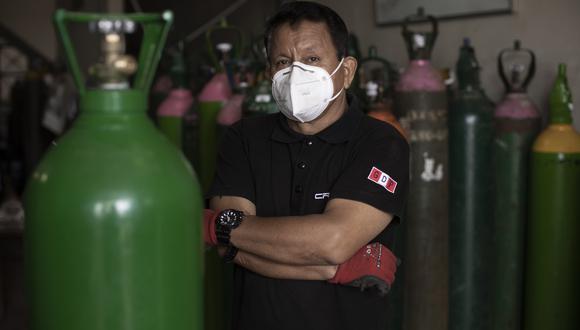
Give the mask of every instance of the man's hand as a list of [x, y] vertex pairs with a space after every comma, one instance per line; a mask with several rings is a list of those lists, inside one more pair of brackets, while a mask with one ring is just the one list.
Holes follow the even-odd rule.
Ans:
[[376, 287], [381, 295], [387, 294], [395, 278], [395, 274], [397, 266], [397, 259], [391, 251], [380, 243], [372, 243], [365, 246], [358, 251], [348, 260], [339, 266], [334, 277], [327, 282], [359, 287], [363, 290], [370, 287]]
[[203, 230], [204, 242], [209, 246], [217, 246], [218, 243], [215, 231], [216, 218], [219, 213], [210, 209], [204, 209], [203, 212], [202, 223], [203, 221]]

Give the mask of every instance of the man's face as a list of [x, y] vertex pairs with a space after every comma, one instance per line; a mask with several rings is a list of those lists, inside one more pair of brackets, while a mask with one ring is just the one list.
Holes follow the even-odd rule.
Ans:
[[[287, 24], [282, 25], [273, 32], [271, 40], [270, 55], [270, 75], [273, 77], [276, 72], [289, 66], [295, 61], [298, 61], [308, 65], [317, 66], [325, 69], [329, 74], [333, 72], [340, 62], [337, 56], [337, 51], [332, 41], [331, 36], [325, 23], [319, 22], [303, 21], [294, 26]], [[350, 83], [350, 79], [345, 79], [345, 69], [339, 68], [332, 78], [334, 86], [334, 94], [338, 93], [342, 87], [347, 87]]]

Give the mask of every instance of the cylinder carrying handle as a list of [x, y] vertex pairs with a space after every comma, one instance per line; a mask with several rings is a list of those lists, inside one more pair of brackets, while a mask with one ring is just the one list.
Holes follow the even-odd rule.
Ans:
[[[431, 15], [425, 15], [423, 7], [419, 7], [417, 13], [417, 14], [406, 17], [402, 24], [402, 34], [406, 42], [408, 52], [411, 59], [428, 59], [434, 46], [438, 33], [438, 23], [436, 18]], [[422, 32], [409, 30], [409, 25], [412, 23], [423, 22], [425, 21], [429, 22], [431, 26], [431, 31]]]
[[143, 34], [138, 60], [138, 70], [134, 80], [133, 88], [145, 91], [150, 89], [161, 54], [173, 19], [173, 15], [171, 11], [166, 11], [160, 14], [134, 13], [136, 14], [111, 14], [70, 12], [59, 8], [54, 15], [54, 21], [64, 49], [68, 64], [70, 70], [80, 95], [84, 95], [86, 92], [85, 79], [78, 62], [72, 41], [66, 25], [67, 22], [87, 23], [106, 20], [122, 22], [133, 22], [142, 24]]
[[416, 32], [409, 30], [409, 24], [427, 21], [431, 24], [431, 32], [427, 32], [433, 36], [431, 41], [430, 48], [432, 47], [438, 34], [438, 21], [434, 16], [430, 15], [425, 15], [423, 7], [418, 7], [416, 14], [408, 16], [403, 20], [402, 25], [402, 34], [405, 36]]
[[220, 71], [222, 69], [218, 57], [214, 48], [216, 47], [214, 37], [219, 32], [227, 32], [235, 35], [235, 44], [231, 45], [233, 49], [232, 58], [237, 59], [241, 56], [241, 52], [244, 46], [244, 40], [243, 31], [239, 28], [233, 25], [229, 25], [224, 18], [219, 25], [209, 28], [206, 32], [206, 42], [208, 53], [216, 71]]
[[504, 49], [499, 53], [497, 62], [498, 64], [498, 69], [500, 77], [508, 91], [514, 91], [515, 89], [511, 82], [507, 77], [505, 71], [505, 67], [503, 61], [505, 55], [509, 53], [523, 53], [528, 54], [530, 58], [530, 62], [527, 76], [525, 78], [520, 88], [525, 91], [531, 80], [535, 74], [536, 64], [536, 60], [534, 52], [529, 49], [521, 48], [521, 44], [520, 40], [515, 40], [513, 48]]

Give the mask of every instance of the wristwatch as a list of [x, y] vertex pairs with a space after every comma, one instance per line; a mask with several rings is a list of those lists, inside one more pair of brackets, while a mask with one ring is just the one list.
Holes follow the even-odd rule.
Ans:
[[216, 218], [215, 229], [216, 237], [219, 244], [229, 246], [231, 245], [230, 240], [231, 231], [239, 226], [245, 217], [244, 212], [232, 209], [227, 209], [220, 212]]

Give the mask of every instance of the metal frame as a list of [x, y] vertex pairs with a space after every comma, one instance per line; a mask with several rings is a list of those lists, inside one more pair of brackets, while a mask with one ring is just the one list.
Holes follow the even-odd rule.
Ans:
[[[503, 15], [512, 14], [514, 11], [514, 0], [507, 0], [509, 3], [509, 9], [505, 10], [497, 10], [483, 11], [465, 14], [455, 15], [447, 15], [437, 16], [437, 20], [452, 20], [466, 18], [487, 16], [494, 15]], [[404, 20], [403, 17], [401, 20], [385, 22], [379, 22], [377, 15], [379, 3], [385, 0], [373, 0], [374, 10], [374, 14], [375, 24], [378, 26], [396, 26], [402, 24]], [[416, 22], [426, 22], [427, 20], [426, 18], [425, 20]], [[436, 0], [430, 0], [433, 1], [438, 1]], [[484, 1], [486, 0], [479, 0]]]

